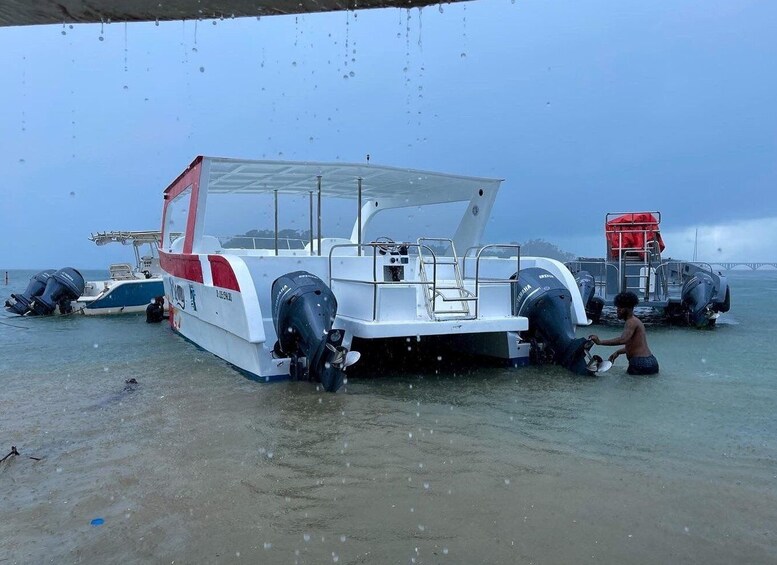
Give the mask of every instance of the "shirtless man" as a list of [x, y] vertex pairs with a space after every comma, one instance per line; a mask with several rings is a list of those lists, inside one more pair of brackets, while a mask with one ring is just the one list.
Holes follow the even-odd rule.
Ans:
[[634, 315], [633, 311], [639, 301], [638, 297], [632, 292], [622, 292], [615, 297], [614, 304], [617, 309], [618, 318], [625, 321], [624, 331], [619, 337], [602, 341], [597, 335], [589, 335], [589, 340], [598, 345], [613, 346], [622, 345], [624, 346], [613, 353], [609, 358], [611, 362], [615, 361], [619, 355], [625, 353], [629, 361], [628, 374], [635, 375], [646, 375], [657, 374], [659, 370], [658, 362], [651, 352], [647, 344], [646, 332], [643, 323]]

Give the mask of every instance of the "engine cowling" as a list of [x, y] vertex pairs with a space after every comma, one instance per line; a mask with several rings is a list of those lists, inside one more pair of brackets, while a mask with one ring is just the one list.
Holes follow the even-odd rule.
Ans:
[[321, 382], [325, 390], [332, 392], [336, 391], [343, 385], [345, 369], [355, 357], [342, 344], [344, 333], [340, 330], [332, 330], [337, 311], [337, 301], [331, 290], [320, 278], [306, 271], [297, 271], [283, 275], [274, 281], [271, 289], [273, 322], [279, 342], [275, 346], [275, 352], [293, 358], [292, 376], [302, 377], [298, 368], [304, 359], [304, 371], [309, 379]]
[[575, 328], [571, 317], [572, 295], [560, 280], [546, 270], [536, 267], [521, 269], [518, 275], [518, 284], [514, 285], [513, 314], [527, 317], [529, 321], [529, 337], [539, 341], [549, 350], [554, 362], [580, 375], [590, 375], [586, 361], [586, 338], [575, 338]]
[[51, 315], [58, 305], [67, 303], [69, 306], [69, 301], [75, 300], [84, 293], [85, 282], [80, 272], [73, 268], [67, 267], [55, 272], [47, 281], [45, 289], [41, 295], [33, 300], [31, 304], [31, 310], [38, 315]]
[[682, 302], [688, 317], [688, 324], [698, 327], [704, 327], [708, 325], [710, 318], [712, 297], [715, 291], [715, 287], [714, 282], [709, 274], [702, 272], [697, 272], [689, 279], [684, 284], [681, 292]]
[[23, 294], [11, 294], [9, 299], [5, 303], [5, 307], [8, 311], [19, 315], [23, 315], [28, 312], [32, 301], [43, 293], [50, 278], [56, 271], [52, 269], [48, 269], [37, 273], [31, 278]]

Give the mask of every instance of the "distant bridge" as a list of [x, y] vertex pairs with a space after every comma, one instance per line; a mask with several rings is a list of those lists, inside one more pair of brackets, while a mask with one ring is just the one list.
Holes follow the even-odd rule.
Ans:
[[754, 271], [756, 270], [763, 269], [768, 270], [777, 269], [777, 262], [710, 262], [707, 263], [712, 267], [718, 267], [724, 270], [733, 270], [739, 268], [746, 268]]

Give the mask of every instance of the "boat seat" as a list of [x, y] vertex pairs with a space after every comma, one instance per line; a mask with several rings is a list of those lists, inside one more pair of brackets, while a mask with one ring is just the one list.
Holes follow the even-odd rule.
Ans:
[[219, 240], [217, 237], [208, 235], [203, 235], [199, 243], [194, 251], [196, 253], [210, 254], [213, 253], [222, 253], [223, 249]]
[[[348, 245], [353, 243], [350, 239], [330, 237], [331, 238], [321, 238], [321, 244], [322, 256], [328, 256], [333, 247], [337, 245]], [[357, 248], [355, 245], [351, 247], [340, 247], [334, 250], [333, 256], [357, 256]], [[318, 244], [318, 240], [314, 239], [312, 247], [314, 254], [317, 254]], [[309, 243], [305, 245], [304, 251], [308, 253], [310, 252], [310, 245]]]
[[184, 244], [184, 236], [179, 236], [172, 241], [169, 248], [168, 252], [175, 253], [182, 253]]
[[109, 266], [109, 272], [111, 280], [130, 280], [136, 278], [134, 274], [132, 266], [129, 264], [124, 263], [120, 264], [113, 264]]

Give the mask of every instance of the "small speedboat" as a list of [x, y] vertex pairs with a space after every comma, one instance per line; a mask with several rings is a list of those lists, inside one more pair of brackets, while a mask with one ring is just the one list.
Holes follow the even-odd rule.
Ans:
[[31, 278], [24, 293], [11, 295], [5, 302], [5, 309], [12, 314], [46, 316], [78, 313], [94, 315], [132, 313], [143, 312], [156, 297], [164, 296], [164, 288], [158, 253], [161, 233], [152, 231], [111, 231], [92, 234], [89, 239], [99, 246], [114, 243], [132, 246], [135, 257], [135, 265], [128, 263], [110, 264], [109, 269], [109, 279], [86, 282], [79, 270], [69, 267], [57, 270], [51, 269], [40, 271]]
[[109, 266], [109, 278], [104, 280], [87, 281], [82, 294], [76, 301], [74, 307], [86, 315], [118, 314], [143, 312], [155, 297], [165, 295], [157, 249], [160, 241], [160, 233], [155, 231], [111, 231], [92, 234], [89, 239], [99, 246], [114, 243], [131, 246], [134, 252], [135, 264], [125, 263], [116, 263]]

